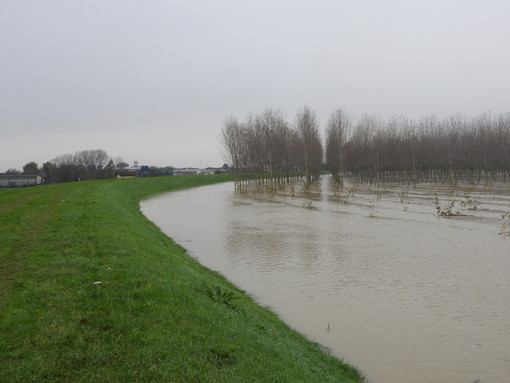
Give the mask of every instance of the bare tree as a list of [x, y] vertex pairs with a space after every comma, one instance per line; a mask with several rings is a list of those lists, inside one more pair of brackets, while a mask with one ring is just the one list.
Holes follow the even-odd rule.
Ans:
[[77, 152], [73, 154], [65, 154], [59, 155], [51, 161], [45, 164], [44, 168], [52, 182], [66, 182], [80, 180], [103, 178], [111, 178], [115, 176], [115, 163], [104, 150], [100, 149], [88, 150]]
[[86, 169], [89, 177], [94, 178], [95, 174], [106, 166], [110, 159], [108, 155], [104, 150], [100, 149], [94, 150], [85, 150], [80, 152], [76, 152], [74, 160], [76, 164], [84, 169]]
[[328, 121], [326, 135], [326, 163], [334, 178], [338, 183], [343, 184], [343, 180], [340, 174], [343, 170], [343, 148], [352, 125], [352, 119], [341, 109], [337, 109], [330, 117]]
[[23, 174], [28, 175], [34, 175], [38, 174], [39, 169], [37, 163], [32, 161], [28, 163], [23, 166]]
[[230, 163], [235, 173], [239, 172], [242, 166], [242, 144], [241, 140], [243, 139], [242, 126], [237, 119], [233, 117], [228, 117], [224, 123], [220, 135], [220, 142], [222, 146], [225, 159], [228, 163]]
[[319, 125], [315, 111], [305, 105], [297, 114], [295, 126], [299, 136], [303, 144], [304, 169], [306, 178], [308, 184], [312, 183], [312, 178], [318, 177], [322, 164], [322, 158], [319, 157], [319, 153], [316, 152], [320, 146], [321, 150], [320, 157], [322, 154], [322, 147], [319, 132]]

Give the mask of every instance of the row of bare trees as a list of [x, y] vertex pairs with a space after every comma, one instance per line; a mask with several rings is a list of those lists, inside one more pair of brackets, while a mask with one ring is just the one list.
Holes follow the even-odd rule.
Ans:
[[341, 108], [332, 113], [326, 125], [325, 149], [323, 153], [317, 117], [312, 109], [305, 107], [297, 113], [294, 125], [287, 122], [279, 111], [268, 109], [258, 115], [249, 115], [243, 123], [233, 116], [225, 121], [220, 138], [228, 159], [235, 171], [256, 172], [258, 180], [280, 182], [293, 176], [304, 174], [308, 183], [318, 176], [324, 161], [334, 177], [340, 184], [346, 174], [364, 182], [383, 182], [387, 181], [410, 182], [428, 181], [437, 182], [451, 182], [459, 180], [510, 180], [510, 113], [494, 114], [488, 113], [469, 118], [461, 115], [456, 115], [443, 119], [431, 116], [416, 120], [403, 117], [394, 117], [385, 121], [373, 115], [363, 115], [357, 122]]
[[254, 173], [259, 184], [266, 183], [278, 185], [300, 174], [304, 174], [308, 183], [319, 176], [323, 162], [323, 149], [319, 132], [319, 124], [315, 112], [308, 107], [304, 107], [297, 113], [294, 126], [286, 121], [281, 112], [273, 109], [267, 109], [259, 115], [249, 115], [243, 123], [234, 117], [227, 118], [220, 135], [220, 141], [224, 149], [226, 157], [236, 172], [249, 172]]
[[508, 180], [510, 168], [510, 113], [497, 115], [485, 114], [470, 118], [458, 115], [441, 120], [435, 117], [428, 117], [415, 121], [402, 117], [396, 117], [384, 122], [374, 116], [363, 116], [355, 125], [349, 122], [345, 141], [340, 146], [341, 168], [344, 172], [348, 172], [361, 181], [374, 182], [394, 181], [407, 182], [429, 181], [438, 182], [453, 182], [459, 180], [479, 181], [484, 180]]

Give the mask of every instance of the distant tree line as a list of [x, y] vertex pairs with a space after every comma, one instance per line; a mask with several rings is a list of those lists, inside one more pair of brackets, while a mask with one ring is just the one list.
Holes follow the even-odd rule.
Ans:
[[112, 158], [101, 148], [96, 150], [88, 150], [59, 155], [53, 159], [44, 163], [39, 167], [37, 163], [32, 161], [24, 165], [22, 172], [15, 169], [9, 169], [3, 174], [18, 175], [39, 175], [43, 177], [45, 181], [55, 183], [82, 180], [109, 178], [115, 177], [118, 166], [129, 166], [123, 162], [121, 158]]
[[44, 163], [42, 169], [45, 175], [47, 182], [56, 183], [81, 180], [102, 179], [113, 178], [116, 176], [117, 164], [124, 162], [119, 158], [116, 160], [112, 158], [102, 149], [95, 150], [90, 150], [80, 151], [73, 154], [65, 154], [59, 155], [52, 160]]
[[[111, 157], [102, 149], [95, 150], [88, 150], [59, 155], [53, 159], [44, 163], [39, 167], [37, 163], [32, 161], [24, 165], [22, 172], [15, 169], [9, 169], [3, 173], [9, 175], [39, 175], [44, 179], [46, 183], [57, 183], [84, 180], [115, 178], [120, 173], [125, 172], [130, 166], [120, 157]], [[130, 172], [138, 177], [161, 176], [172, 175], [174, 168], [170, 167], [141, 166], [141, 167]]]
[[430, 181], [435, 182], [452, 182], [458, 180], [510, 180], [510, 113], [496, 114], [488, 113], [469, 118], [461, 115], [455, 115], [441, 120], [434, 116], [414, 120], [403, 117], [394, 117], [385, 121], [373, 115], [363, 115], [357, 122], [341, 109], [334, 111], [327, 122], [324, 151], [319, 132], [319, 124], [314, 111], [306, 106], [297, 113], [294, 124], [288, 123], [279, 111], [269, 108], [259, 115], [249, 115], [243, 122], [234, 117], [226, 118], [220, 134], [220, 140], [227, 158], [235, 172], [252, 172], [260, 183], [279, 183], [288, 181], [290, 177], [305, 176], [308, 183], [317, 178], [325, 162], [325, 168], [329, 169], [336, 180], [341, 183], [346, 175], [361, 181], [370, 183], [387, 181], [408, 182]]

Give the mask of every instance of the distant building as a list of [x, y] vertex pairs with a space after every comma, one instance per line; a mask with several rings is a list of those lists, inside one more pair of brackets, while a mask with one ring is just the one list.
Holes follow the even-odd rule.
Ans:
[[136, 178], [137, 174], [137, 171], [135, 170], [131, 170], [127, 169], [127, 170], [122, 169], [117, 171], [116, 176], [117, 179], [123, 179]]
[[183, 168], [179, 169], [175, 169], [173, 170], [173, 174], [174, 176], [189, 175], [197, 175], [202, 173], [201, 169], [195, 168]]
[[216, 168], [208, 167], [209, 168], [202, 169], [200, 172], [200, 174], [211, 174], [209, 175], [215, 174]]
[[39, 185], [44, 182], [41, 176], [35, 175], [0, 175], [0, 187], [17, 187], [34, 186]]
[[137, 160], [134, 161], [134, 166], [128, 166], [120, 168], [117, 169], [116, 176], [117, 179], [124, 179], [135, 178], [138, 176], [138, 172], [140, 171], [142, 167], [139, 164]]

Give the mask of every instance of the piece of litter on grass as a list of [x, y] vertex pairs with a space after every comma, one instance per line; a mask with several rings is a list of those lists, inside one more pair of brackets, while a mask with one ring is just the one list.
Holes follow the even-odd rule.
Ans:
[[101, 281], [97, 281], [92, 283], [95, 285], [98, 285], [102, 283]]

